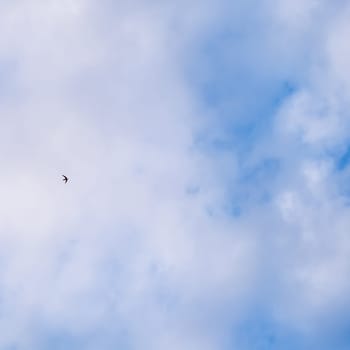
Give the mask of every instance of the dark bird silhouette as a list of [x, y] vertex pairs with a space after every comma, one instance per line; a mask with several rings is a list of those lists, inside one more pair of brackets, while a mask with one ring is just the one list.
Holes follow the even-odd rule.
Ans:
[[63, 180], [66, 184], [68, 180], [68, 179], [65, 175], [61, 175], [63, 176]]

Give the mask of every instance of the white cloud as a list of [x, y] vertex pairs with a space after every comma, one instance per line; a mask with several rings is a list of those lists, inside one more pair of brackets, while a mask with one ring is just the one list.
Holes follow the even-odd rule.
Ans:
[[340, 157], [348, 141], [349, 119], [346, 112], [348, 91], [346, 85], [348, 81], [345, 66], [340, 64], [347, 46], [341, 38], [346, 35], [347, 26], [342, 24], [348, 16], [348, 10], [344, 7], [323, 29], [313, 57], [313, 63], [310, 67], [306, 78], [307, 84], [287, 100], [278, 113], [277, 127], [278, 135], [283, 136], [284, 151], [278, 151], [288, 165], [288, 172], [292, 172], [286, 179], [276, 203], [289, 227], [288, 234], [291, 253], [286, 258], [290, 265], [284, 272], [286, 293], [276, 311], [287, 323], [306, 332], [322, 328], [327, 319], [342, 318], [340, 309], [348, 306], [348, 293], [349, 285], [346, 277], [350, 268], [347, 259], [349, 246], [345, 227], [349, 226], [348, 215], [348, 208], [345, 203], [334, 156]]
[[[176, 5], [144, 2], [40, 1], [28, 3], [19, 1], [0, 5], [0, 72], [6, 72], [11, 94], [0, 85], [1, 126], [0, 239], [1, 323], [0, 349], [15, 343], [21, 349], [47, 347], [51, 337], [68, 334], [75, 339], [88, 339], [90, 349], [114, 348], [118, 342], [132, 349], [215, 349], [229, 347], [231, 325], [237, 325], [250, 303], [264, 302], [271, 316], [288, 327], [306, 329], [306, 323], [317, 327], [336, 305], [347, 304], [348, 284], [346, 280], [348, 269], [347, 208], [337, 190], [338, 179], [325, 152], [340, 149], [347, 141], [348, 119], [345, 112], [347, 92], [346, 41], [348, 11], [334, 12], [327, 18], [328, 2], [279, 2], [276, 8], [266, 1], [259, 10], [272, 22], [261, 35], [272, 55], [263, 54], [274, 78], [285, 73], [298, 75], [301, 88], [288, 97], [275, 116], [275, 122], [265, 138], [257, 138], [251, 153], [245, 161], [253, 168], [267, 157], [274, 157], [281, 162], [280, 172], [272, 180], [268, 175], [258, 182], [253, 179], [242, 189], [240, 180], [244, 169], [235, 150], [216, 156], [197, 149], [193, 142], [196, 131], [205, 129], [202, 124], [220, 125], [220, 115], [206, 111], [185, 74], [185, 67], [209, 32], [220, 27], [220, 20], [240, 16], [244, 11], [223, 2], [181, 2]], [[226, 211], [228, 199], [249, 195], [242, 217], [230, 217]], [[308, 51], [308, 63], [293, 58]], [[71, 178], [66, 186], [60, 181], [62, 173]], [[269, 192], [270, 200], [261, 200], [264, 190]], [[315, 30], [324, 18], [325, 23], [321, 32]], [[220, 127], [214, 131], [220, 138]]]
[[[105, 4], [104, 14], [96, 2], [38, 2], [29, 4], [20, 2], [3, 6], [1, 13], [1, 56], [13, 69], [11, 77], [14, 93], [1, 107], [2, 121], [2, 172], [0, 192], [3, 199], [0, 209], [1, 225], [1, 296], [5, 310], [1, 319], [2, 328], [7, 330], [0, 338], [0, 348], [16, 344], [21, 348], [38, 347], [45, 338], [64, 332], [78, 338], [102, 328], [107, 333], [127, 331], [133, 348], [215, 348], [218, 339], [203, 334], [211, 308], [225, 300], [241, 297], [250, 280], [243, 275], [252, 269], [253, 243], [238, 230], [237, 235], [226, 228], [221, 219], [208, 216], [206, 208], [220, 204], [220, 191], [213, 172], [204, 157], [191, 149], [197, 107], [181, 76], [182, 44], [186, 39], [176, 39], [171, 26], [173, 22], [193, 35], [202, 21], [199, 17], [194, 27], [166, 7], [158, 9], [145, 3], [136, 3], [132, 6]], [[61, 173], [71, 178], [66, 186], [61, 181]], [[209, 306], [202, 322], [200, 315], [205, 304]], [[198, 193], [186, 194], [189, 187], [199, 188]]]

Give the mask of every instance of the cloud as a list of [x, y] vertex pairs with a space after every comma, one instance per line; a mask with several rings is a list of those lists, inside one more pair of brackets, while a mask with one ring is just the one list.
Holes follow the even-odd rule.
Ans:
[[[180, 73], [181, 65], [176, 63], [178, 43], [172, 43], [173, 35], [170, 26], [174, 18], [167, 8], [153, 8], [141, 3], [133, 7], [112, 5], [106, 2], [101, 8], [94, 2], [67, 3], [58, 6], [56, 2], [39, 2], [29, 5], [22, 2], [2, 7], [2, 23], [1, 52], [12, 87], [11, 96], [2, 95], [2, 162], [4, 170], [2, 174], [1, 237], [2, 246], [1, 297], [3, 302], [1, 347], [27, 347], [78, 346], [114, 348], [119, 343], [132, 348], [172, 348], [215, 347], [216, 339], [202, 334], [203, 329], [211, 330], [205, 305], [241, 294], [245, 284], [241, 282], [243, 270], [237, 268], [253, 253], [253, 244], [242, 235], [232, 236], [220, 220], [211, 217], [206, 213], [221, 200], [214, 175], [208, 167], [206, 159], [195, 150], [191, 150], [196, 106]], [[70, 182], [64, 187], [60, 177], [64, 173], [70, 177]], [[241, 287], [232, 290], [231, 282], [239, 278]], [[188, 195], [190, 187], [199, 189]], [[200, 312], [207, 316], [201, 321]]]
[[[348, 256], [346, 187], [347, 167], [340, 171], [335, 165], [348, 148], [346, 48], [348, 9], [339, 1], [334, 8], [327, 2], [269, 2], [232, 5], [224, 1], [163, 3], [138, 1], [128, 3], [87, 1], [5, 2], [0, 7], [0, 59], [1, 145], [0, 264], [1, 329], [0, 348], [174, 349], [288, 348], [292, 343], [299, 348], [323, 348], [333, 342], [344, 348], [345, 341], [329, 320], [342, 330], [347, 322], [348, 294]], [[66, 186], [60, 180], [63, 173], [71, 179]]]

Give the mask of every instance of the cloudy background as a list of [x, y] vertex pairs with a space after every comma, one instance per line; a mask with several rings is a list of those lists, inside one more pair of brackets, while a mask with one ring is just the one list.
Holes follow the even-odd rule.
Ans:
[[[350, 3], [340, 0], [159, 1], [155, 0], [116, 1], [106, 0], [1, 0], [0, 11], [0, 350], [50, 349], [125, 350], [268, 350], [345, 350], [349, 349], [350, 305], [350, 108]], [[71, 179], [66, 186], [60, 179], [63, 173]]]

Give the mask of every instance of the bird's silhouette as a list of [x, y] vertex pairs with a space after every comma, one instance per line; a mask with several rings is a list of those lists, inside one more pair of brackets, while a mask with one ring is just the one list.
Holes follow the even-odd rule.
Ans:
[[63, 176], [63, 180], [66, 184], [68, 180], [68, 179], [65, 175], [61, 175]]

